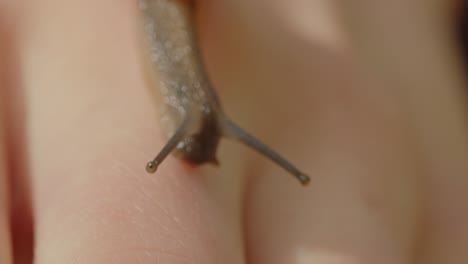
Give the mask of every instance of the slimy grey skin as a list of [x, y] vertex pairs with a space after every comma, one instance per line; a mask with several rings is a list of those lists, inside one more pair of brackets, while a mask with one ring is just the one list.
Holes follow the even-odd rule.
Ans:
[[277, 153], [234, 123], [224, 114], [219, 100], [205, 71], [198, 47], [193, 18], [193, 11], [190, 5], [179, 0], [140, 0], [140, 9], [143, 19], [144, 36], [147, 50], [150, 72], [160, 82], [155, 84], [157, 98], [161, 99], [162, 113], [162, 123], [168, 134], [168, 141], [156, 157], [146, 165], [146, 170], [150, 173], [156, 172], [157, 168], [170, 153], [174, 153], [178, 157], [194, 164], [212, 163], [217, 165], [216, 151], [221, 138], [225, 137], [236, 140], [248, 146], [274, 162], [294, 176], [304, 185], [309, 184], [310, 178]]

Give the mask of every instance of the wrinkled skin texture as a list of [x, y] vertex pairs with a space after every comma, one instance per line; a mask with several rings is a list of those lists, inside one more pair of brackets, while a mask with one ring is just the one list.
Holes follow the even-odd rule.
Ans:
[[304, 188], [275, 166], [241, 145], [224, 142], [220, 150], [221, 167], [190, 167], [174, 158], [168, 158], [155, 176], [144, 173], [145, 162], [165, 143], [158, 122], [157, 106], [143, 80], [143, 70], [139, 55], [135, 1], [92, 0], [33, 0], [0, 2], [0, 203], [0, 263], [64, 263], [269, 263], [331, 263], [335, 264], [378, 263], [458, 264], [468, 262], [468, 161], [468, 135], [464, 72], [453, 32], [456, 2], [437, 0], [402, 1], [208, 0], [195, 1], [200, 40], [208, 71], [229, 115], [293, 161], [312, 176], [311, 186]]

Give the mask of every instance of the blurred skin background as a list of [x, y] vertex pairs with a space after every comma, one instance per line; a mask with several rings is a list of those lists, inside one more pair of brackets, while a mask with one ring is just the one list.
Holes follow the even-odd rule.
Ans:
[[159, 126], [155, 103], [143, 80], [139, 49], [138, 20], [135, 1], [92, 0], [3, 0], [0, 4], [0, 263], [227, 263], [318, 263], [322, 264], [393, 263], [455, 264], [468, 262], [468, 139], [466, 99], [466, 73], [460, 35], [462, 2], [442, 0], [388, 1], [364, 0], [347, 1], [303, 0], [195, 0], [198, 32], [206, 66], [226, 110], [234, 119], [312, 176], [311, 184], [304, 188], [283, 171], [252, 151], [232, 142], [224, 141], [219, 152], [220, 167], [204, 166], [191, 169], [175, 158], [169, 158], [155, 175], [146, 175], [144, 165], [165, 143]]

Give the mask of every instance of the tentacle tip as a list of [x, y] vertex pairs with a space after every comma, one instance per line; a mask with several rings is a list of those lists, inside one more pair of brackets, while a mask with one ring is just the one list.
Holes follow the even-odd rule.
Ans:
[[298, 178], [300, 182], [303, 186], [305, 186], [309, 185], [310, 181], [310, 177], [304, 174], [300, 174], [299, 176], [298, 174]]
[[158, 165], [156, 162], [152, 161], [150, 162], [148, 162], [146, 166], [146, 171], [149, 173], [155, 173], [157, 171]]

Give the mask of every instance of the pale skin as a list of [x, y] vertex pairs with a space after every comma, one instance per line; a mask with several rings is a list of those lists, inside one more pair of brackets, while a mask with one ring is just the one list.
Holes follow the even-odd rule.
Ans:
[[[220, 167], [204, 166], [195, 169], [170, 156], [154, 175], [146, 174], [144, 165], [165, 142], [159, 126], [155, 102], [145, 84], [139, 59], [134, 1], [94, 1], [32, 0], [0, 4], [0, 219], [0, 263], [27, 263], [31, 250], [30, 228], [34, 234], [34, 263], [255, 263], [318, 263], [322, 264], [388, 263], [455, 264], [468, 262], [468, 130], [463, 120], [467, 120], [464, 74], [451, 30], [455, 1], [370, 1], [240, 0], [196, 1], [200, 39], [208, 70], [227, 112], [234, 119], [292, 160], [312, 177], [310, 185], [304, 188], [281, 170], [250, 150], [235, 143], [223, 142], [219, 153]], [[12, 236], [7, 234], [9, 218], [13, 221]]]

